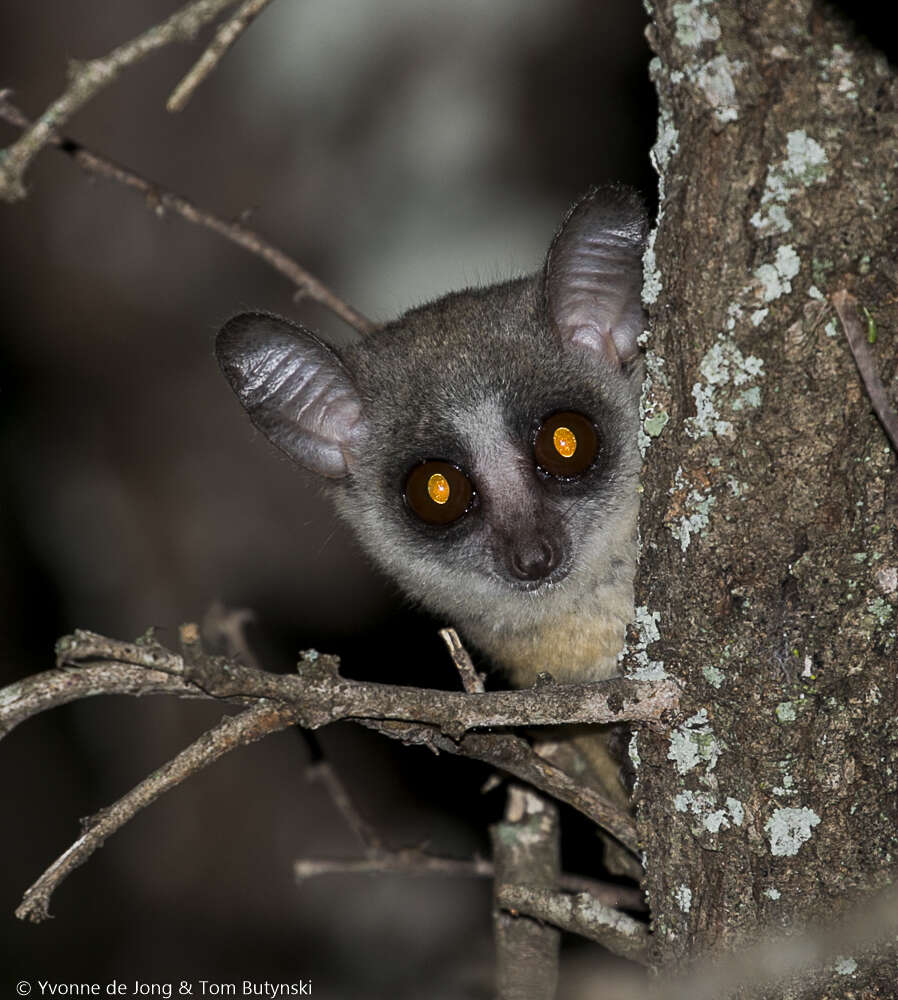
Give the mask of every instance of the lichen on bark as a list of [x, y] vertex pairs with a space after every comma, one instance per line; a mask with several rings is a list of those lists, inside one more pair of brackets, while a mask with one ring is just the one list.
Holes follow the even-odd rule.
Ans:
[[[894, 400], [898, 397], [898, 282], [894, 254], [898, 223], [892, 180], [898, 159], [898, 86], [886, 60], [829, 9], [810, 0], [770, 3], [659, 0], [651, 4], [652, 73], [660, 99], [659, 141], [653, 158], [661, 174], [661, 214], [646, 263], [648, 379], [643, 403], [645, 464], [637, 602], [659, 636], [637, 651], [684, 684], [683, 725], [672, 734], [639, 734], [636, 799], [659, 966], [675, 966], [698, 954], [736, 947], [770, 930], [781, 932], [829, 917], [893, 879], [898, 861], [897, 587], [889, 585], [898, 564], [898, 463], [872, 411], [829, 300], [834, 291], [848, 289], [876, 320], [875, 363]], [[867, 989], [865, 996], [894, 996], [894, 962], [875, 952], [830, 969], [831, 989]]]

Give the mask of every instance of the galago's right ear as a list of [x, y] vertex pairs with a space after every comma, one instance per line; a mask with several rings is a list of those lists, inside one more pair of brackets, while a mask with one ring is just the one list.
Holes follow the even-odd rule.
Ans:
[[648, 227], [645, 209], [638, 195], [627, 187], [611, 186], [592, 190], [571, 208], [548, 253], [544, 274], [548, 317], [563, 343], [587, 347], [615, 366], [624, 365], [638, 355], [638, 339], [646, 323], [641, 303], [642, 261]]
[[243, 313], [229, 320], [217, 335], [215, 349], [218, 362], [225, 376], [256, 427], [275, 445], [292, 459], [307, 469], [327, 478], [341, 478], [348, 473], [365, 428], [359, 394], [349, 374], [335, 352], [307, 330], [274, 315], [263, 313]]

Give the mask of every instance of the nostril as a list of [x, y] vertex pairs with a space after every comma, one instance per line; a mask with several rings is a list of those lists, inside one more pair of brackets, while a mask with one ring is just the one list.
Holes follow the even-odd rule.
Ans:
[[550, 575], [557, 567], [559, 563], [559, 558], [557, 553], [545, 539], [534, 539], [527, 541], [519, 541], [512, 550], [510, 558], [510, 567], [513, 574], [521, 580], [532, 581], [542, 579]]

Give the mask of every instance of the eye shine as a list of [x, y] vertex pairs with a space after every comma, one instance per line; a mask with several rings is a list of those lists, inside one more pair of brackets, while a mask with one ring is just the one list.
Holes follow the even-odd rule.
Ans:
[[569, 458], [573, 456], [577, 448], [577, 440], [575, 435], [568, 427], [560, 426], [555, 429], [553, 436], [553, 445], [560, 455], [565, 458]]
[[448, 480], [440, 473], [435, 473], [428, 478], [427, 491], [430, 498], [434, 503], [442, 505], [448, 502], [451, 495], [451, 489]]
[[469, 509], [474, 497], [474, 488], [468, 476], [454, 464], [440, 460], [428, 460], [413, 467], [407, 475], [404, 486], [403, 495], [406, 506], [420, 520], [429, 525], [447, 525], [461, 518]]
[[574, 411], [560, 411], [546, 417], [536, 431], [533, 441], [533, 451], [537, 466], [544, 472], [557, 479], [570, 480], [580, 476], [593, 466], [598, 457], [600, 449], [600, 436], [593, 421], [585, 414]]

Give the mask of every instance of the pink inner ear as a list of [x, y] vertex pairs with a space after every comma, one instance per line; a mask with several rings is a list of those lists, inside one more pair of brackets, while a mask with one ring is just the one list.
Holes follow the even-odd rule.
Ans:
[[610, 363], [618, 366], [622, 364], [622, 360], [610, 331], [602, 332], [596, 325], [582, 325], [575, 328], [572, 332], [570, 338], [571, 343], [585, 346], [598, 354]]

